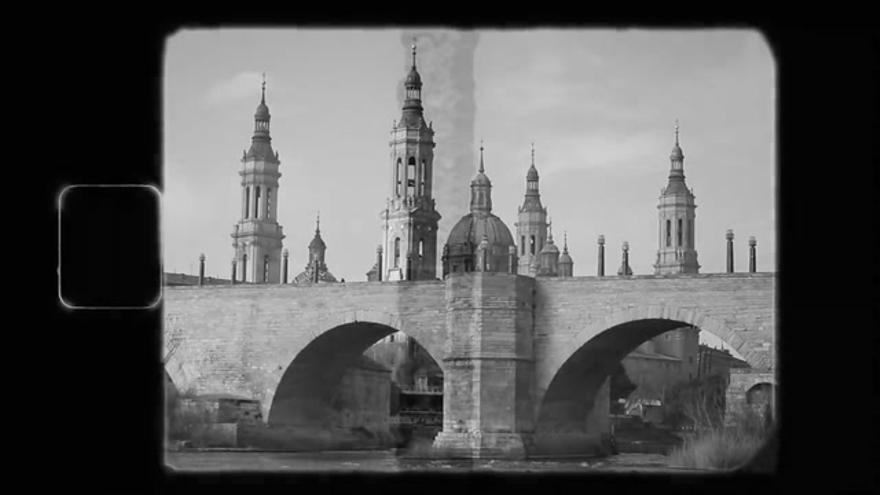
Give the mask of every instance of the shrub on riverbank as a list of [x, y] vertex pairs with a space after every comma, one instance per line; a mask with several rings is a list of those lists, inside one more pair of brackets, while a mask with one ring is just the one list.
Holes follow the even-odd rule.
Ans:
[[767, 425], [760, 416], [751, 413], [738, 418], [734, 425], [724, 428], [706, 429], [685, 438], [683, 444], [671, 452], [669, 456], [669, 465], [677, 467], [684, 467], [700, 469], [735, 469], [741, 467], [750, 461], [759, 451], [769, 439], [772, 434], [772, 425]]

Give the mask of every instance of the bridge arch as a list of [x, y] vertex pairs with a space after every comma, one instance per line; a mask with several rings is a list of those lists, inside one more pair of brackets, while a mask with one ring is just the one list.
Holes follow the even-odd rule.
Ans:
[[333, 421], [334, 396], [345, 373], [353, 365], [357, 364], [366, 350], [374, 344], [387, 336], [400, 331], [421, 345], [442, 370], [442, 361], [437, 353], [440, 349], [429, 339], [420, 339], [418, 331], [406, 332], [406, 326], [397, 315], [372, 311], [358, 311], [341, 314], [327, 315], [315, 328], [324, 328], [308, 336], [308, 343], [301, 348], [290, 361], [267, 402], [269, 403], [267, 420], [270, 425], [327, 426], [328, 421]]
[[[545, 363], [537, 374], [535, 410], [536, 432], [591, 431], [595, 424], [605, 419], [591, 414], [599, 390], [621, 360], [645, 341], [677, 328], [692, 326], [713, 334], [735, 349], [741, 349], [745, 341], [725, 320], [700, 310], [669, 305], [646, 305], [616, 308], [572, 333], [569, 338], [563, 339], [546, 352]], [[761, 365], [753, 355], [744, 355], [751, 366]]]

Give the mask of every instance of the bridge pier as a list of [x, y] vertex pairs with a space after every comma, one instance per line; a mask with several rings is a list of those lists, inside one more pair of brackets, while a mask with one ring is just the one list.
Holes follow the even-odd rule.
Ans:
[[532, 443], [534, 382], [534, 357], [532, 331], [533, 290], [534, 280], [528, 277], [492, 272], [451, 273], [446, 280], [447, 334], [446, 354], [444, 358], [444, 414], [443, 429], [434, 439], [434, 452], [444, 456], [474, 458], [525, 458]]

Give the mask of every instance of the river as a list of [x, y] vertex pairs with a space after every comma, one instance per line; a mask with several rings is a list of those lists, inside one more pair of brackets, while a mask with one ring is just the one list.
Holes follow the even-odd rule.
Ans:
[[233, 451], [179, 451], [166, 453], [166, 464], [174, 470], [204, 472], [235, 471], [326, 472], [407, 472], [418, 471], [441, 472], [539, 472], [543, 473], [636, 472], [680, 472], [689, 473], [705, 471], [668, 467], [667, 457], [661, 454], [626, 453], [600, 458], [569, 458], [514, 460], [465, 460], [414, 458], [399, 455], [396, 450], [376, 451], [279, 452]]

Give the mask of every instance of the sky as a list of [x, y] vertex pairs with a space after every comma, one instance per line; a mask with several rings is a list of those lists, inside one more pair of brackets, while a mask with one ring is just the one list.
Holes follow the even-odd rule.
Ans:
[[[475, 148], [484, 140], [486, 173], [492, 181], [493, 210], [515, 233], [516, 209], [522, 202], [533, 141], [543, 204], [548, 207], [558, 245], [566, 232], [575, 276], [596, 275], [597, 236], [606, 238], [606, 273], [615, 274], [621, 262], [620, 243], [628, 240], [633, 274], [651, 274], [658, 244], [657, 196], [667, 181], [675, 118], [679, 120], [686, 178], [696, 197], [695, 241], [702, 274], [725, 271], [726, 229], [735, 231], [736, 271], [747, 270], [749, 235], [757, 238], [757, 271], [776, 271], [776, 78], [774, 57], [760, 32], [750, 30], [534, 29], [530, 30], [479, 30], [474, 56]], [[374, 261], [380, 237], [379, 213], [389, 193], [388, 132], [400, 113], [397, 93], [410, 55], [398, 29], [199, 29], [177, 31], [166, 40], [163, 86], [163, 152], [164, 174], [162, 223], [164, 271], [197, 273], [199, 253], [206, 254], [206, 275], [228, 278], [233, 250], [230, 234], [240, 215], [240, 156], [250, 144], [254, 112], [260, 98], [261, 73], [266, 73], [273, 145], [281, 159], [278, 215], [292, 259], [291, 278], [304, 267], [318, 209], [329, 269], [338, 278], [362, 282]], [[469, 177], [434, 177], [436, 181], [455, 180], [466, 190]], [[431, 99], [431, 87], [426, 81], [422, 98]], [[434, 155], [445, 152], [439, 142]]]

